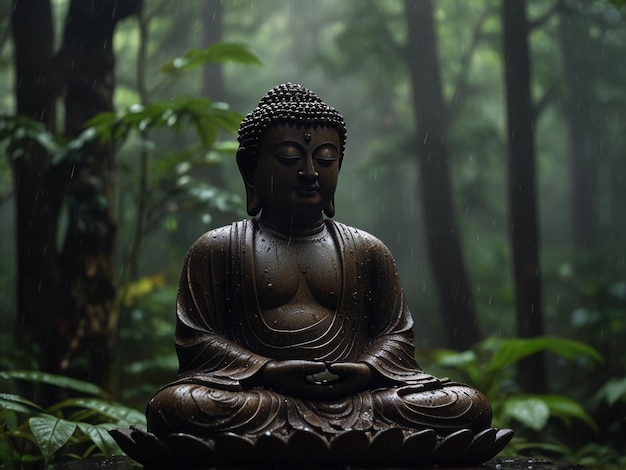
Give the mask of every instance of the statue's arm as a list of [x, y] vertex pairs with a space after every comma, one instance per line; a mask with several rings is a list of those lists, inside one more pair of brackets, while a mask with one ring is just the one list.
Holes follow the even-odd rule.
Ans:
[[358, 361], [367, 363], [374, 372], [375, 379], [393, 383], [405, 383], [421, 381], [426, 378], [416, 362], [414, 357], [413, 318], [408, 308], [394, 259], [387, 247], [377, 239], [372, 237], [366, 239], [368, 255], [365, 266], [369, 294], [364, 301], [364, 309], [369, 317], [368, 344]]
[[228, 277], [230, 257], [229, 253], [230, 235], [227, 227], [212, 231], [202, 236], [192, 247], [186, 258], [181, 276], [177, 301], [177, 320], [175, 341], [179, 362], [179, 373], [187, 375], [208, 375], [236, 383], [259, 374], [269, 359], [249, 351], [228, 335], [226, 326], [228, 298], [230, 290]]

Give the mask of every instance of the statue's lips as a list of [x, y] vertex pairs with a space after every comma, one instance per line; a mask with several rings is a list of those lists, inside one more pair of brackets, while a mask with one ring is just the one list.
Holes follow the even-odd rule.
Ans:
[[300, 186], [296, 187], [296, 191], [300, 196], [307, 197], [313, 197], [319, 192], [320, 188], [318, 185], [312, 185], [310, 186]]

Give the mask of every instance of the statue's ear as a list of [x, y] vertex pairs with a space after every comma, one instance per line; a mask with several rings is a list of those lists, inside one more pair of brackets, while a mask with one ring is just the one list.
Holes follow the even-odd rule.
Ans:
[[329, 204], [323, 209], [324, 214], [328, 217], [330, 218], [334, 217], [335, 213], [335, 206], [334, 197]]
[[[335, 213], [335, 202], [334, 197], [329, 204], [323, 209], [325, 215], [330, 218], [334, 217]], [[341, 170], [342, 160], [343, 162], [343, 157], [341, 156], [340, 155], [339, 162], [339, 170]]]
[[236, 155], [237, 164], [245, 184], [247, 203], [247, 213], [251, 216], [255, 216], [261, 211], [261, 202], [254, 190], [254, 172], [256, 165], [256, 160], [247, 149], [240, 147]]

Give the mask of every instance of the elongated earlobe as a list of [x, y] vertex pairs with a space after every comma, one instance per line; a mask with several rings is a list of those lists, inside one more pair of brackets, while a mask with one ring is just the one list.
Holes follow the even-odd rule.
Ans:
[[255, 166], [255, 161], [254, 159], [245, 148], [241, 147], [238, 151], [236, 157], [238, 167], [244, 181], [246, 191], [247, 207], [247, 213], [251, 216], [255, 216], [260, 212], [262, 205], [257, 193], [254, 191], [253, 177], [253, 173]]
[[247, 202], [247, 211], [248, 215], [252, 216], [256, 216], [260, 211], [262, 207], [261, 201], [259, 199], [255, 194], [254, 188], [246, 188]]
[[[334, 197], [329, 204], [323, 209], [324, 214], [329, 218], [333, 218], [335, 214], [335, 202]], [[343, 159], [340, 155], [339, 162], [339, 170], [341, 170], [341, 167]]]
[[324, 214], [328, 217], [330, 218], [334, 217], [335, 213], [334, 197], [333, 199], [323, 210]]

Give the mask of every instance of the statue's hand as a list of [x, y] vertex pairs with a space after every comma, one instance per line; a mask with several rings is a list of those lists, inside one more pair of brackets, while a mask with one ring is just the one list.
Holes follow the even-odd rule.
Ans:
[[338, 394], [347, 395], [357, 393], [365, 390], [369, 388], [373, 381], [373, 374], [372, 370], [367, 364], [360, 362], [355, 363], [349, 362], [341, 362], [339, 363], [333, 363], [328, 366], [330, 372], [338, 376], [337, 381], [331, 385]]
[[326, 366], [323, 362], [299, 360], [287, 360], [285, 361], [270, 361], [264, 366], [262, 374], [263, 382], [263, 386], [272, 389], [296, 396], [305, 396], [309, 395], [308, 390], [314, 385], [306, 378], [327, 370]]
[[366, 363], [334, 363], [327, 366], [324, 362], [296, 360], [288, 360], [286, 361], [271, 361], [266, 364], [263, 370], [263, 386], [292, 396], [321, 399], [336, 398], [347, 396], [366, 390], [371, 384], [373, 380], [373, 372]]

